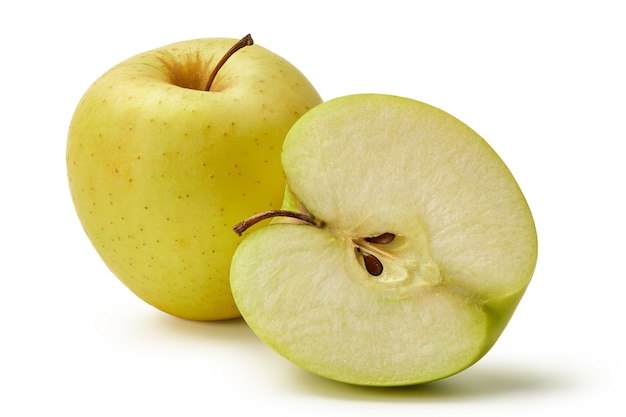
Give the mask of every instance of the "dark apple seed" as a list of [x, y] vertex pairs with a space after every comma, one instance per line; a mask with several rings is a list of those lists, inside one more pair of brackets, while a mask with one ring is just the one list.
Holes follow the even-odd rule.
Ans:
[[387, 232], [380, 235], [371, 237], [366, 237], [364, 240], [370, 243], [379, 244], [388, 244], [392, 242], [395, 238], [395, 234]]
[[363, 256], [365, 267], [369, 274], [373, 276], [378, 276], [382, 274], [383, 270], [383, 266], [380, 260], [373, 255], [369, 254], [370, 253], [361, 252]]

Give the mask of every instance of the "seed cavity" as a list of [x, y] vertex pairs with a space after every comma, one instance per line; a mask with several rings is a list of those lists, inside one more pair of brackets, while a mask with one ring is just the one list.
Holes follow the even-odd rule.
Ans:
[[384, 269], [383, 265], [379, 258], [372, 254], [361, 249], [363, 242], [378, 245], [384, 245], [392, 243], [396, 236], [394, 233], [386, 232], [379, 235], [353, 239], [353, 243], [355, 244], [355, 252], [362, 257], [365, 268], [369, 274], [375, 277], [380, 276]]

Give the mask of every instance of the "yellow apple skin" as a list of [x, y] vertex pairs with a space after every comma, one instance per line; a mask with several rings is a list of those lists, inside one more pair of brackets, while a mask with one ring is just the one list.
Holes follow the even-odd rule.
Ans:
[[230, 293], [229, 274], [231, 258], [241, 239], [231, 229], [234, 224], [253, 213], [281, 205], [285, 184], [280, 161], [281, 146], [287, 132], [298, 118], [322, 100], [302, 73], [284, 59], [257, 45], [248, 46], [235, 53], [220, 70], [209, 92], [203, 90], [212, 68], [237, 39], [213, 38], [179, 42], [132, 57], [109, 70], [88, 89], [77, 106], [69, 128], [66, 161], [71, 197], [84, 230], [106, 265], [132, 292], [149, 304], [172, 315], [191, 320], [218, 320], [241, 316]]

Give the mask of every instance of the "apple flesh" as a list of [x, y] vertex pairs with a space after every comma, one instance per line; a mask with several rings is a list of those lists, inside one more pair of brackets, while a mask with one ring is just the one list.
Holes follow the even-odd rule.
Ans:
[[[235, 253], [231, 268], [231, 285], [236, 302], [247, 323], [262, 340], [291, 361], [321, 376], [353, 384], [383, 386], [417, 384], [450, 376], [474, 364], [492, 347], [505, 327], [529, 284], [537, 259], [537, 237], [531, 212], [518, 185], [501, 159], [481, 137], [462, 122], [439, 109], [411, 99], [384, 95], [354, 95], [331, 100], [312, 109], [292, 127], [283, 145], [282, 158], [287, 185], [282, 212], [268, 212], [266, 217], [277, 215], [272, 224], [250, 232]], [[254, 219], [235, 228], [240, 233], [254, 223]]]
[[234, 53], [217, 73], [208, 91], [204, 91], [213, 69], [237, 39], [213, 38], [179, 42], [137, 55], [110, 69], [87, 90], [76, 109], [69, 129], [67, 145], [67, 170], [71, 195], [83, 228], [104, 262], [123, 283], [144, 301], [172, 315], [193, 320], [227, 319], [239, 316], [229, 285], [230, 260], [240, 240], [231, 232], [231, 225], [251, 211], [280, 206], [285, 185], [280, 160], [280, 149], [287, 131], [302, 114], [321, 102], [320, 96], [301, 72], [283, 58], [257, 45], [248, 46]]

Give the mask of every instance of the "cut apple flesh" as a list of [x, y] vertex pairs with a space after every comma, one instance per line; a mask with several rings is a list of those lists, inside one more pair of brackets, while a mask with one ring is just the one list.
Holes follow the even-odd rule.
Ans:
[[364, 385], [406, 385], [436, 380], [456, 373], [475, 363], [491, 348], [511, 317], [532, 276], [537, 256], [537, 240], [532, 216], [521, 191], [507, 167], [483, 139], [463, 123], [443, 111], [411, 99], [381, 95], [355, 95], [329, 101], [308, 112], [293, 126], [284, 143], [282, 160], [288, 186], [284, 208], [304, 210], [325, 223], [322, 227], [280, 219], [247, 235], [236, 252], [231, 269], [231, 284], [235, 300], [245, 320], [259, 337], [291, 361], [315, 373], [335, 380]]

